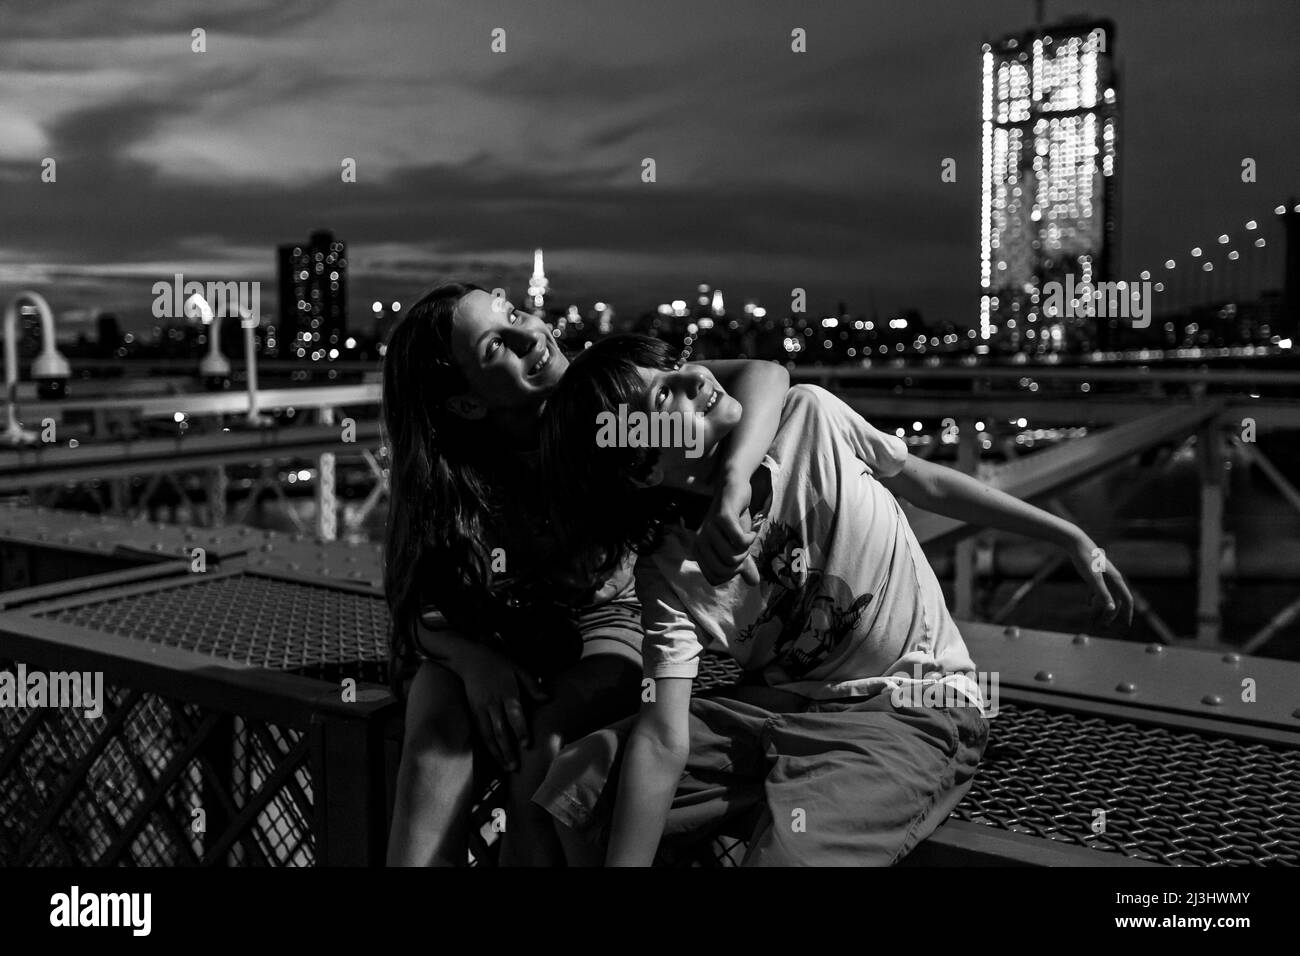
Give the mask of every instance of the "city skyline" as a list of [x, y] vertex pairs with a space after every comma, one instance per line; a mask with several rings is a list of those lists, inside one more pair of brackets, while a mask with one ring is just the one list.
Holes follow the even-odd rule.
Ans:
[[[626, 318], [707, 281], [737, 301], [753, 298], [780, 309], [792, 286], [807, 288], [810, 310], [830, 309], [843, 298], [855, 312], [917, 310], [933, 321], [975, 322], [979, 267], [980, 43], [1033, 24], [1032, 4], [996, 1], [976, 10], [955, 7], [939, 22], [900, 3], [866, 11], [835, 3], [811, 12], [780, 5], [686, 9], [664, 18], [631, 5], [597, 15], [432, 5], [422, 19], [403, 6], [371, 30], [350, 4], [304, 4], [291, 13], [255, 2], [213, 20], [172, 4], [143, 4], [106, 27], [90, 5], [71, 3], [38, 17], [7, 9], [0, 182], [6, 213], [0, 239], [0, 295], [34, 287], [63, 315], [100, 306], [133, 324], [148, 311], [152, 283], [173, 276], [261, 280], [274, 303], [276, 245], [327, 227], [348, 241], [353, 321], [367, 321], [372, 298], [409, 300], [440, 277], [459, 276], [524, 294], [534, 247], [543, 247], [556, 302], [607, 300]], [[1211, 3], [1182, 3], [1177, 19], [1157, 6], [1047, 3], [1047, 21], [1078, 13], [1115, 19], [1125, 95], [1122, 269], [1133, 272], [1181, 244], [1205, 240], [1300, 190], [1300, 176], [1285, 160], [1300, 144], [1300, 126], [1287, 94], [1300, 74], [1289, 48], [1300, 18], [1278, 4], [1242, 3], [1227, 17]], [[206, 21], [206, 53], [191, 52], [190, 30]], [[1239, 163], [1247, 155], [1257, 162], [1258, 182], [1242, 183]], [[807, 30], [807, 54], [789, 49], [793, 27]], [[657, 182], [641, 183], [642, 158], [656, 158]], [[59, 163], [56, 183], [40, 182], [44, 157]], [[506, 53], [490, 52], [492, 29], [506, 28]], [[356, 159], [356, 183], [339, 179], [344, 158]], [[940, 180], [943, 159], [956, 159], [956, 183]]]

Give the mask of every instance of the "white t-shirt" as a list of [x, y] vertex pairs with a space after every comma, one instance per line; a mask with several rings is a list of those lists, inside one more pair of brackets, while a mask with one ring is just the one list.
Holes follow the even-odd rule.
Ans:
[[871, 426], [838, 397], [818, 386], [796, 385], [786, 395], [779, 429], [762, 465], [771, 471], [772, 496], [752, 549], [762, 582], [754, 588], [738, 576], [719, 588], [709, 584], [690, 555], [693, 533], [680, 527], [669, 530], [660, 549], [636, 562], [637, 593], [643, 608], [645, 676], [695, 678], [703, 650], [727, 653], [760, 682], [816, 699], [871, 696], [892, 688], [944, 680], [977, 705], [982, 703], [967, 648], [944, 603], [941, 587], [895, 498], [876, 478], [897, 475], [907, 459], [906, 443]]

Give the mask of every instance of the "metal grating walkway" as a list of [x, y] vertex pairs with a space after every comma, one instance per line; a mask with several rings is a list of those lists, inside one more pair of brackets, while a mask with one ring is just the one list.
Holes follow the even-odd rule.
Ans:
[[37, 610], [33, 616], [205, 654], [270, 670], [281, 670], [332, 681], [345, 677], [378, 683], [386, 682], [388, 655], [388, 612], [382, 597], [248, 573], [239, 573], [203, 578], [197, 575], [185, 584]]
[[[956, 818], [1169, 865], [1300, 865], [1300, 750], [1004, 703], [991, 723], [990, 743], [971, 791], [952, 815]], [[1105, 812], [1105, 832], [1092, 833], [1097, 809]]]
[[[991, 725], [990, 741], [971, 791], [953, 813], [953, 818], [1147, 861], [1179, 866], [1300, 865], [1300, 750], [1015, 704], [1003, 702]], [[715, 687], [734, 682], [741, 674], [732, 661], [709, 658], [701, 669], [700, 687]], [[1105, 832], [1094, 834], [1095, 810], [1105, 811]], [[724, 864], [740, 857], [733, 847]]]
[[[955, 819], [1141, 860], [1173, 865], [1215, 866], [1241, 864], [1300, 865], [1300, 749], [1189, 730], [1178, 730], [1055, 709], [1004, 702], [993, 723], [989, 747], [971, 792], [954, 813]], [[280, 578], [246, 570], [141, 586], [119, 595], [94, 594], [32, 607], [32, 616], [183, 649], [270, 670], [288, 671], [333, 681], [345, 675], [381, 684], [386, 683], [388, 612], [380, 595]], [[696, 683], [699, 690], [735, 682], [740, 673], [732, 662], [708, 658]], [[1093, 833], [1098, 810], [1105, 811], [1105, 831]]]

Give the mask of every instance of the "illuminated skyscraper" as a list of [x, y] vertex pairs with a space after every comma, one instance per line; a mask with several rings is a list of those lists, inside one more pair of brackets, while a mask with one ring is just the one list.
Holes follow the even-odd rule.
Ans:
[[1044, 284], [1073, 275], [1073, 286], [1108, 280], [1117, 261], [1117, 78], [1114, 67], [1114, 24], [1103, 20], [1041, 27], [983, 45], [980, 338], [1021, 350], [1060, 351], [1079, 347], [1106, 348], [1113, 320], [1078, 316], [1084, 309], [1061, 310], [1063, 314], [1045, 314]]
[[532, 308], [539, 310], [543, 309], [545, 305], [545, 298], [549, 289], [549, 283], [545, 275], [543, 265], [543, 249], [537, 248], [534, 255], [534, 270], [529, 282], [528, 294], [532, 301]]
[[277, 329], [280, 355], [311, 361], [329, 361], [340, 356], [346, 336], [346, 310], [347, 264], [345, 243], [336, 240], [330, 231], [315, 231], [307, 244], [280, 245], [278, 265], [280, 321]]

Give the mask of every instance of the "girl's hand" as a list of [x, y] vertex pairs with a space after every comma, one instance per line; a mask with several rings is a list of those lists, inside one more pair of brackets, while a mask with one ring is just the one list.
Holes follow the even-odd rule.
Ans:
[[692, 556], [698, 563], [707, 581], [715, 587], [731, 580], [738, 572], [749, 585], [758, 585], [760, 580], [756, 564], [748, 550], [757, 536], [751, 529], [749, 510], [751, 491], [749, 480], [731, 480], [725, 482], [714, 497], [695, 540]]
[[522, 695], [526, 694], [537, 704], [547, 699], [535, 678], [515, 665], [505, 656], [490, 648], [480, 646], [463, 658], [457, 671], [464, 685], [471, 713], [479, 736], [494, 757], [509, 771], [514, 772], [519, 764], [519, 747], [531, 747], [529, 728], [522, 704]]
[[[1098, 617], [1098, 603], [1101, 623], [1108, 625], [1119, 618], [1126, 628], [1132, 624], [1133, 598], [1119, 570], [1112, 565], [1103, 549], [1097, 547], [1091, 539], [1081, 534], [1068, 548], [1071, 560], [1076, 570], [1089, 586], [1091, 590], [1089, 605], [1094, 607], [1094, 620]], [[1112, 596], [1112, 587], [1119, 598]]]

